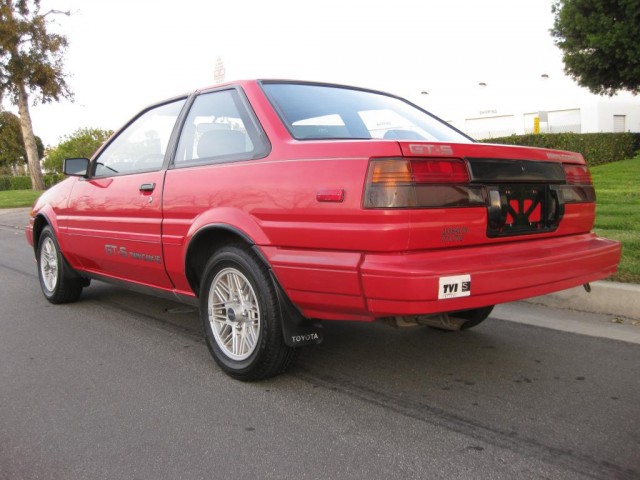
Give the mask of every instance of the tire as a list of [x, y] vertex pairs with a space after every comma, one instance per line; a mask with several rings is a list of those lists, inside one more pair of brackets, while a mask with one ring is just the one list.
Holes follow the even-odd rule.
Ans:
[[74, 302], [78, 300], [86, 283], [69, 265], [64, 258], [61, 252], [53, 230], [50, 226], [45, 226], [42, 231], [39, 238], [37, 253], [38, 274], [41, 288], [46, 299], [53, 304], [61, 304]]
[[450, 315], [468, 320], [462, 325], [460, 330], [466, 330], [474, 327], [478, 325], [488, 318], [492, 311], [494, 307], [493, 305], [489, 306], [475, 309], [458, 312]]
[[214, 359], [221, 369], [230, 376], [238, 380], [249, 381], [265, 379], [283, 372], [292, 364], [298, 350], [285, 345], [282, 331], [281, 316], [276, 290], [266, 267], [247, 245], [231, 245], [218, 250], [209, 260], [205, 268], [200, 289], [200, 313], [203, 323], [207, 344]]

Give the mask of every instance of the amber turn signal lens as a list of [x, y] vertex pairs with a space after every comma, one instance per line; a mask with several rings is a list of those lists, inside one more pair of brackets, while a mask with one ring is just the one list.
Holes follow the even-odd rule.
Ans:
[[370, 166], [370, 181], [374, 184], [388, 184], [411, 183], [413, 179], [411, 173], [409, 161], [401, 159], [385, 159], [383, 160], [373, 160]]

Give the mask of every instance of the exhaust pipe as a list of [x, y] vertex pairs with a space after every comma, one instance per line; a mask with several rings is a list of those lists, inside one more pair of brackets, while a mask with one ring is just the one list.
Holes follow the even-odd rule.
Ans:
[[583, 287], [587, 293], [591, 293], [591, 287], [589, 283], [585, 283], [584, 285], [583, 283]]
[[461, 330], [462, 326], [467, 322], [467, 319], [459, 318], [451, 316], [446, 313], [440, 313], [442, 314], [430, 315], [398, 316], [384, 318], [385, 323], [398, 328], [414, 327], [419, 325], [432, 327], [444, 330], [457, 331]]

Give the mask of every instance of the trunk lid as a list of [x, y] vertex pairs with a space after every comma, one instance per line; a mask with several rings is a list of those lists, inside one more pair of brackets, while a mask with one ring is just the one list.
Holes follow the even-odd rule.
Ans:
[[[472, 143], [466, 144], [400, 141], [399, 145], [410, 172], [414, 172], [413, 194], [402, 193], [411, 200], [407, 206], [412, 211], [409, 250], [462, 246], [582, 233], [591, 231], [595, 214], [595, 196], [584, 158], [578, 153], [536, 148]], [[468, 179], [461, 182], [458, 174], [449, 185], [440, 178], [435, 185], [428, 178], [421, 183], [419, 172], [430, 169], [423, 164], [462, 160], [467, 168]]]

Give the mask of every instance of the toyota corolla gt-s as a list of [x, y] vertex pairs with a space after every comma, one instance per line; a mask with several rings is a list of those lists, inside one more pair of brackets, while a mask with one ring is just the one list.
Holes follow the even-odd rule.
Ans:
[[581, 154], [547, 149], [480, 144], [407, 100], [381, 92], [329, 84], [272, 80], [229, 83], [173, 98], [146, 108], [115, 134], [92, 157], [65, 160], [66, 179], [43, 194], [33, 207], [26, 235], [35, 252], [42, 292], [54, 304], [76, 301], [92, 279], [115, 282], [199, 305], [207, 344], [218, 365], [233, 378], [252, 381], [280, 373], [292, 362], [299, 347], [322, 340], [322, 321], [384, 321], [398, 325], [424, 325], [457, 330], [475, 326], [488, 317], [494, 305], [561, 290], [601, 279], [615, 272], [620, 256], [620, 244], [594, 235], [595, 193], [587, 166]]

